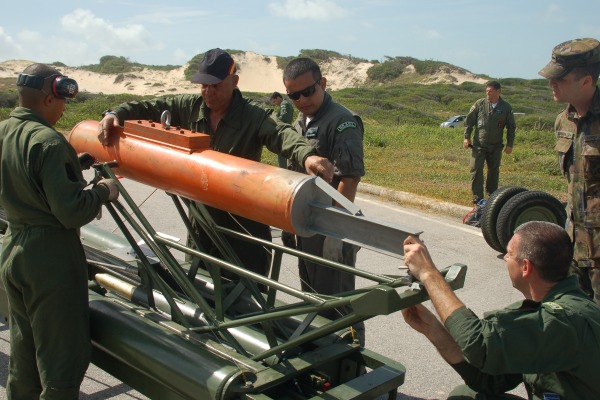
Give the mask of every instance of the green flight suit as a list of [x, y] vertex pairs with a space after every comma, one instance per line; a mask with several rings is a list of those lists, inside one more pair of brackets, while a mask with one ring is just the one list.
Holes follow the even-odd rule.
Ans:
[[[291, 126], [273, 118], [268, 111], [248, 100], [243, 98], [241, 92], [235, 89], [231, 104], [214, 132], [211, 128], [209, 119], [210, 111], [200, 94], [187, 94], [159, 98], [149, 101], [140, 101], [125, 103], [110, 110], [117, 113], [121, 122], [128, 119], [147, 119], [159, 121], [163, 110], [171, 111], [171, 125], [204, 133], [210, 135], [210, 145], [213, 150], [243, 158], [260, 162], [263, 146], [274, 152], [304, 165], [305, 158], [317, 152]], [[270, 266], [271, 253], [262, 246], [233, 238], [227, 238], [243, 265], [248, 269], [267, 276]], [[245, 232], [265, 240], [271, 240], [270, 226], [227, 213], [211, 207], [207, 207], [216, 223], [236, 231]], [[205, 251], [218, 257], [223, 257], [206, 233], [202, 230], [196, 221], [192, 219], [192, 223]], [[237, 277], [224, 272], [223, 275], [233, 279]]]
[[[361, 118], [343, 106], [333, 101], [329, 94], [325, 93], [323, 104], [307, 124], [307, 118], [301, 112], [295, 123], [295, 127], [317, 150], [319, 155], [328, 159], [334, 166], [334, 176], [332, 185], [336, 190], [342, 177], [361, 177], [365, 175], [363, 140], [364, 128]], [[320, 264], [299, 258], [298, 264], [302, 290], [324, 294], [335, 294], [355, 290], [355, 275], [324, 267]], [[310, 237], [297, 236], [296, 240], [298, 249], [324, 258], [323, 251], [325, 236], [317, 234]], [[344, 242], [341, 249], [341, 258], [335, 261], [354, 267], [356, 262], [356, 253], [360, 247]], [[334, 320], [346, 314], [351, 311], [351, 307], [341, 307], [319, 313], [324, 317]], [[365, 330], [363, 322], [354, 327], [359, 336], [360, 342], [364, 345]], [[294, 163], [291, 167], [297, 171], [305, 173], [304, 168]]]
[[495, 109], [486, 98], [478, 100], [471, 108], [465, 120], [465, 130], [464, 135], [465, 139], [471, 140], [473, 129], [472, 152], [470, 164], [471, 182], [471, 188], [474, 202], [484, 198], [484, 183], [483, 172], [484, 164], [487, 164], [487, 177], [485, 187], [488, 196], [498, 189], [499, 181], [499, 173], [503, 147], [503, 132], [506, 127], [506, 147], [513, 147], [516, 128], [515, 118], [510, 105], [500, 97]]
[[0, 205], [5, 210], [8, 221], [8, 228], [3, 244], [0, 272], [8, 297], [11, 347], [7, 393], [9, 399], [78, 399], [79, 388], [89, 364], [91, 351], [86, 259], [78, 234], [78, 228], [93, 220], [108, 197], [110, 191], [103, 185], [84, 191], [86, 185], [76, 153], [64, 136], [53, 129], [49, 123], [27, 108], [17, 107], [0, 126]]
[[[452, 365], [471, 389], [472, 399], [476, 392], [492, 395], [497, 395], [511, 390], [523, 381], [531, 399], [542, 400], [545, 393], [559, 395], [561, 399], [600, 399], [600, 381], [597, 375], [597, 361], [600, 357], [600, 307], [588, 299], [580, 289], [575, 276], [570, 276], [557, 284], [550, 290], [541, 303], [528, 300], [517, 302], [501, 310], [485, 313], [484, 318], [480, 319], [465, 307], [458, 309], [447, 318], [445, 326], [461, 348], [466, 362]], [[453, 392], [457, 398], [469, 398], [466, 390]]]
[[[284, 123], [291, 124], [293, 119], [294, 109], [292, 105], [288, 100], [282, 99], [282, 100], [276, 111], [276, 117]], [[284, 157], [282, 155], [278, 155], [278, 163], [279, 167], [283, 168], [287, 168], [288, 160]]]
[[565, 111], [558, 115], [555, 124], [555, 129], [557, 140], [555, 148], [559, 156], [559, 166], [568, 183], [567, 219], [565, 228], [574, 241], [574, 256], [577, 272], [580, 277], [582, 286], [589, 295], [593, 295], [596, 302], [600, 304], [600, 236], [600, 89], [597, 87], [588, 113], [580, 119], [572, 106], [568, 106]]

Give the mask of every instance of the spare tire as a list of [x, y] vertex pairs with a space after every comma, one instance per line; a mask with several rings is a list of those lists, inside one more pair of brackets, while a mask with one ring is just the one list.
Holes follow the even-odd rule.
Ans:
[[505, 251], [498, 238], [497, 233], [497, 219], [503, 206], [514, 196], [519, 193], [527, 191], [527, 189], [523, 187], [513, 186], [506, 186], [500, 188], [493, 192], [487, 201], [483, 209], [481, 218], [480, 220], [482, 233], [484, 238], [490, 247], [500, 252], [504, 252]]
[[566, 219], [566, 213], [565, 208], [561, 202], [550, 194], [540, 191], [527, 191], [515, 195], [501, 208], [496, 224], [497, 237], [503, 249], [502, 251], [506, 253], [506, 247], [511, 238], [516, 228], [523, 223], [531, 221], [545, 221], [554, 223], [560, 226], [564, 226]]

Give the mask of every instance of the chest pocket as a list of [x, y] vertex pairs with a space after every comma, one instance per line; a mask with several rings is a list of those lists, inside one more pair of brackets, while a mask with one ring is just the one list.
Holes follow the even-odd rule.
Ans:
[[558, 152], [559, 162], [559, 167], [565, 177], [568, 173], [572, 158], [570, 155], [572, 151], [573, 143], [573, 138], [574, 136], [572, 132], [559, 131], [557, 134], [557, 141], [554, 149]]
[[[600, 228], [600, 135], [585, 135], [582, 149], [583, 171], [585, 182], [585, 219], [584, 223], [587, 228], [594, 228], [592, 236], [600, 236], [600, 231], [597, 230]], [[591, 246], [594, 250], [596, 257], [600, 249]], [[593, 237], [594, 240], [600, 239], [599, 237]], [[598, 243], [598, 241], [594, 241], [593, 243]]]
[[490, 118], [490, 128], [495, 129], [493, 128], [502, 129], [505, 127], [506, 123], [506, 114], [501, 108], [497, 107], [492, 111], [492, 112], [489, 118]]
[[582, 152], [583, 158], [584, 175], [586, 182], [591, 182], [596, 183], [600, 182], [600, 135], [585, 135]]

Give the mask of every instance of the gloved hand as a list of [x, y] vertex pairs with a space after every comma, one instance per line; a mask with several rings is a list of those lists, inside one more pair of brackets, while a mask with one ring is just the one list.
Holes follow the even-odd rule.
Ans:
[[95, 160], [93, 156], [92, 156], [88, 153], [84, 152], [79, 154], [78, 155], [79, 162], [82, 170], [86, 170], [88, 169], [94, 164]]
[[119, 195], [118, 187], [117, 186], [116, 182], [112, 179], [105, 179], [107, 178], [99, 180], [97, 184], [98, 185], [103, 185], [109, 189], [109, 194], [108, 201], [113, 201], [117, 199]]
[[343, 241], [335, 238], [326, 236], [323, 245], [322, 253], [324, 258], [336, 262], [343, 263]]

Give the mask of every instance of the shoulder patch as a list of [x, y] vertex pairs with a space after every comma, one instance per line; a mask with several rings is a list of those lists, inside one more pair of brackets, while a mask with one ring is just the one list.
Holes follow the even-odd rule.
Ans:
[[341, 132], [344, 130], [348, 128], [356, 128], [357, 126], [356, 122], [351, 121], [347, 121], [342, 123], [335, 129], [339, 132]]
[[546, 303], [542, 303], [542, 305], [554, 310], [561, 310], [563, 309], [562, 306], [557, 303], [553, 302], [544, 302]]

